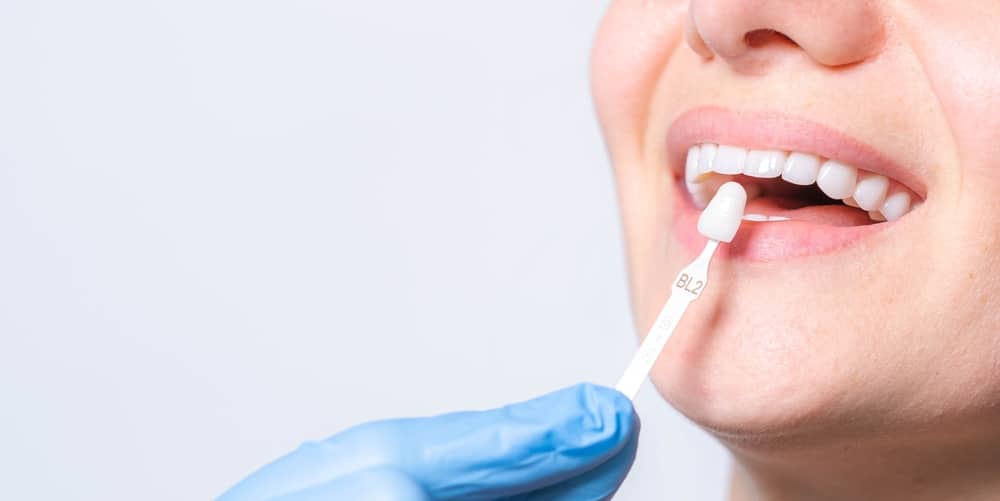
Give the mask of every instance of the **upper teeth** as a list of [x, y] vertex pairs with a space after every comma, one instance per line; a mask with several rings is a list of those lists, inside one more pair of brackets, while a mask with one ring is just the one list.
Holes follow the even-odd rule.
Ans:
[[[686, 185], [696, 205], [703, 209], [721, 184], [729, 180], [726, 176], [741, 175], [758, 178], [781, 178], [786, 182], [803, 186], [815, 184], [830, 198], [844, 201], [848, 205], [867, 211], [874, 221], [897, 220], [909, 212], [913, 207], [914, 197], [906, 188], [884, 176], [861, 170], [834, 160], [825, 160], [813, 154], [772, 150], [749, 150], [734, 146], [711, 144], [702, 144], [692, 147], [688, 152], [685, 170]], [[755, 190], [747, 189], [752, 196]]]

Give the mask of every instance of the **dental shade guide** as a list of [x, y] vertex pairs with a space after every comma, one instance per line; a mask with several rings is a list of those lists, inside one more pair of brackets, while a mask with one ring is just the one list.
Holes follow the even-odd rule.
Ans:
[[709, 240], [699, 256], [679, 273], [673, 284], [673, 289], [666, 304], [663, 308], [615, 388], [633, 400], [690, 303], [699, 298], [707, 283], [709, 264], [721, 242], [728, 243], [732, 241], [743, 220], [747, 198], [746, 190], [737, 182], [729, 182], [721, 186], [700, 216], [698, 223], [698, 231]]

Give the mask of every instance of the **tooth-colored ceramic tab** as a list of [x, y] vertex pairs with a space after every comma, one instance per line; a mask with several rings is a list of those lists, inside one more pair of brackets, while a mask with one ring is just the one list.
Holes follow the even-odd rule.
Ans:
[[857, 184], [857, 169], [853, 167], [832, 160], [828, 160], [821, 168], [816, 182], [818, 187], [829, 197], [837, 200], [844, 199], [853, 195]]
[[788, 157], [785, 163], [781, 178], [790, 183], [803, 186], [813, 185], [816, 182], [820, 168], [820, 160], [817, 156], [797, 152], [793, 152]]
[[848, 198], [843, 199], [843, 203], [848, 206], [856, 208], [860, 208], [857, 201], [852, 197], [848, 197]]
[[714, 144], [703, 144], [700, 146], [699, 163], [699, 171], [704, 174], [713, 171], [714, 162], [718, 148], [718, 146]]
[[910, 195], [906, 192], [901, 191], [889, 195], [882, 206], [880, 211], [888, 221], [894, 221], [899, 219], [909, 212], [912, 201]]
[[732, 146], [720, 145], [715, 156], [713, 170], [716, 172], [727, 175], [737, 175], [743, 173], [745, 163], [747, 156], [747, 149]]
[[787, 155], [783, 151], [767, 150], [751, 150], [748, 154], [745, 163], [743, 174], [753, 177], [762, 178], [776, 178], [782, 175], [787, 158]]
[[872, 211], [868, 213], [871, 220], [878, 222], [885, 222], [886, 218], [878, 211]]
[[857, 202], [860, 208], [867, 211], [875, 211], [881, 208], [886, 196], [889, 185], [889, 181], [887, 177], [879, 175], [869, 174], [861, 178], [857, 183], [853, 197]]
[[745, 189], [739, 184], [735, 182], [728, 182], [722, 185], [701, 215], [698, 222], [698, 230], [704, 237], [721, 242], [731, 242], [740, 226], [745, 212], [747, 197]]
[[699, 161], [700, 149], [697, 145], [689, 149], [689, 151], [686, 159], [685, 170], [685, 178], [687, 182], [696, 182], [700, 174], [699, 169]]

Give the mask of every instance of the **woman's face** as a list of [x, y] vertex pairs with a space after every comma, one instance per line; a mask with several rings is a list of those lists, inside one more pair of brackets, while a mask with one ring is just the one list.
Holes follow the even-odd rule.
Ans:
[[[791, 218], [786, 222], [745, 223], [733, 245], [716, 257], [706, 292], [688, 311], [651, 376], [660, 392], [686, 415], [732, 444], [756, 443], [773, 437], [797, 442], [900, 433], [913, 437], [963, 431], [998, 434], [1000, 411], [1000, 69], [1000, 3], [975, 0], [864, 1], [860, 0], [613, 0], [595, 42], [592, 71], [595, 100], [616, 175], [628, 250], [633, 305], [638, 329], [645, 334], [668, 296], [675, 274], [696, 255], [704, 241], [694, 230], [698, 207], [722, 178], [714, 171], [743, 167], [772, 178], [736, 177], [760, 193], [747, 212]], [[689, 149], [705, 143], [729, 148], [700, 147], [692, 158], [691, 184], [685, 181]], [[854, 195], [874, 212], [849, 207], [839, 200]]]

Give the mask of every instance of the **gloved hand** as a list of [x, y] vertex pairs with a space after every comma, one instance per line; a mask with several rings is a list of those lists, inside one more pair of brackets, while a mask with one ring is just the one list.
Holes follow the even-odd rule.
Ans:
[[223, 494], [219, 501], [254, 500], [319, 501], [528, 500], [591, 501], [610, 499], [626, 476], [635, 458], [640, 423], [629, 400], [616, 390], [582, 383], [532, 400], [488, 411], [455, 413], [434, 417], [382, 421], [360, 425], [320, 442], [310, 443], [262, 468]]

